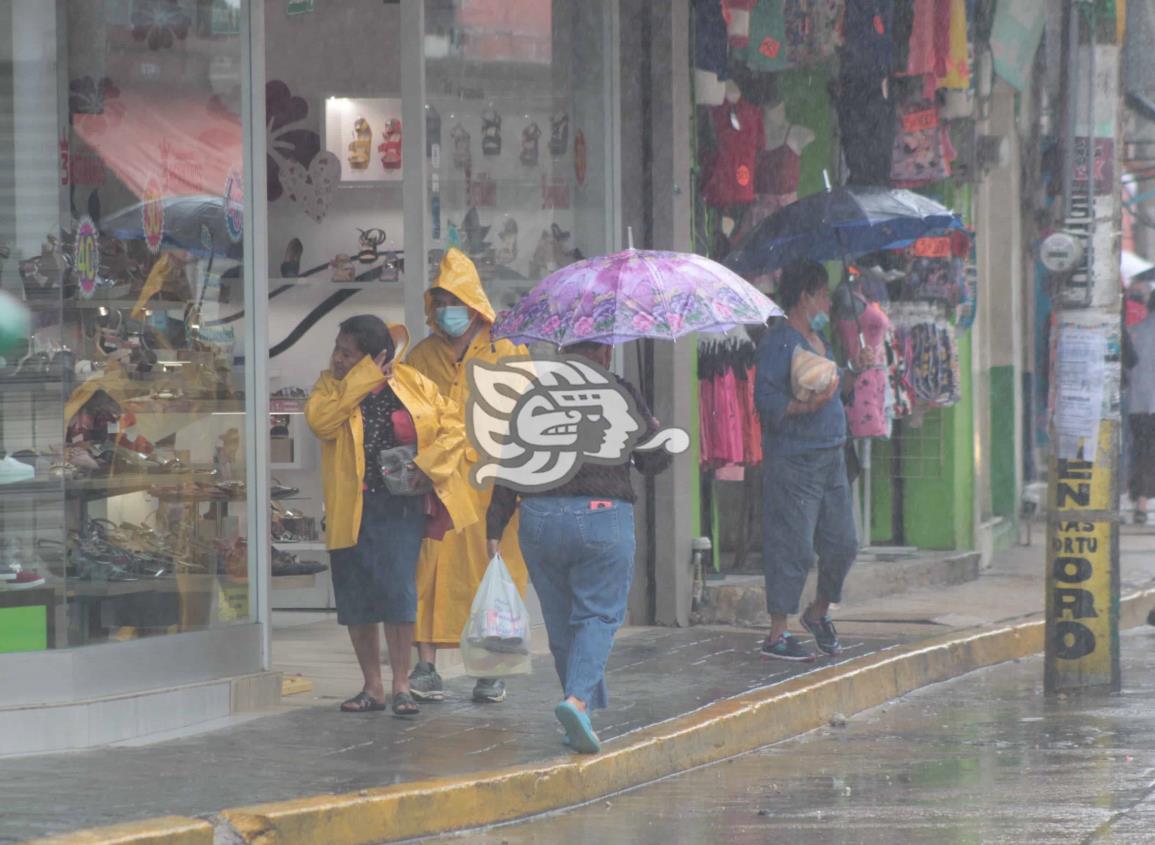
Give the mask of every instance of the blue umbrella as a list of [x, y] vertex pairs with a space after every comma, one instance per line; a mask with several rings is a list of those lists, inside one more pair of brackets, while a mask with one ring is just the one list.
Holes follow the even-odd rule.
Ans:
[[[210, 196], [174, 196], [163, 199], [164, 217], [163, 246], [183, 249], [203, 258], [215, 255], [238, 261], [243, 259], [243, 244], [232, 240], [226, 227], [223, 198]], [[146, 203], [139, 203], [123, 209], [102, 219], [99, 226], [102, 233], [123, 240], [142, 240], [146, 237], [143, 230], [142, 213]]]
[[841, 186], [802, 198], [771, 215], [750, 232], [724, 262], [731, 269], [746, 276], [770, 272], [802, 258], [819, 261], [842, 260], [888, 247], [901, 247], [935, 230], [964, 229], [961, 219], [949, 209], [935, 201], [907, 190], [881, 187]]

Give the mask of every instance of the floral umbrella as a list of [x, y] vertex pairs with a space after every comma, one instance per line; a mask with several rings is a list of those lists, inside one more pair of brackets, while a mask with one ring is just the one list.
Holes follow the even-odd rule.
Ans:
[[673, 340], [693, 332], [724, 332], [739, 325], [764, 323], [768, 318], [784, 314], [779, 307], [745, 280], [716, 262], [694, 254], [660, 251], [640, 251], [631, 247], [623, 252], [585, 260], [558, 270], [539, 283], [512, 310], [501, 313], [494, 327], [494, 336], [522, 343], [545, 341], [560, 347], [588, 341], [615, 344], [642, 338]]

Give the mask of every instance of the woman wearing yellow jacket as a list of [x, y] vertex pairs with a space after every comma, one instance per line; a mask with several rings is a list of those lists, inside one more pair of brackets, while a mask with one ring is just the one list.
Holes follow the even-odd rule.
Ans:
[[[408, 716], [419, 712], [409, 689], [408, 673], [416, 612], [416, 568], [422, 540], [432, 525], [430, 513], [446, 514], [456, 530], [476, 523], [478, 516], [461, 466], [466, 439], [461, 414], [442, 396], [435, 385], [409, 366], [394, 364], [395, 340], [382, 320], [372, 315], [359, 315], [341, 323], [328, 370], [321, 374], [306, 404], [305, 415], [310, 428], [322, 442], [322, 472], [333, 585], [339, 624], [346, 625], [365, 680], [362, 691], [340, 705], [344, 712], [380, 711], [386, 708], [377, 625], [383, 623], [392, 675], [392, 708], [395, 715]], [[416, 445], [414, 483], [431, 482], [432, 494], [398, 495], [387, 490], [380, 455], [383, 450]]]
[[[474, 263], [461, 251], [452, 247], [442, 260], [438, 280], [425, 294], [426, 315], [432, 334], [413, 348], [406, 361], [437, 385], [441, 392], [463, 412], [468, 400], [468, 365], [474, 359], [490, 364], [506, 357], [526, 354], [525, 348], [504, 340], [492, 340], [491, 329], [496, 315], [484, 292]], [[444, 696], [443, 684], [434, 664], [437, 648], [457, 647], [474, 598], [490, 559], [486, 547], [486, 527], [482, 521], [448, 535], [441, 541], [425, 540], [418, 568], [418, 608], [416, 634], [420, 659], [410, 678], [413, 695], [421, 700], [441, 700]], [[524, 595], [528, 577], [517, 539], [517, 525], [511, 523], [505, 532], [500, 551], [520, 592]], [[479, 679], [472, 693], [475, 702], [499, 702], [505, 698], [504, 682], [496, 679]], [[475, 511], [485, 514], [493, 489], [481, 490], [469, 487]], [[464, 477], [479, 457], [467, 443]]]

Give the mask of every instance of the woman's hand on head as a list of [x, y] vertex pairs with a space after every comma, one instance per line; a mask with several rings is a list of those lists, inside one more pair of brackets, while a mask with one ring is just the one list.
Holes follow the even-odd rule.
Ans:
[[384, 350], [374, 358], [374, 362], [381, 371], [387, 380], [392, 377], [394, 369], [394, 362], [388, 358], [389, 354], [389, 350]]

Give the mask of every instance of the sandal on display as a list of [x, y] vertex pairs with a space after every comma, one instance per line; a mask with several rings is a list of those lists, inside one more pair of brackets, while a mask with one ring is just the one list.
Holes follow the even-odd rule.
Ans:
[[379, 227], [366, 230], [359, 230], [359, 242], [360, 250], [356, 257], [357, 261], [362, 264], [373, 264], [378, 258], [380, 253], [378, 248], [386, 241], [386, 232]]
[[522, 164], [528, 167], [532, 167], [537, 165], [539, 160], [539, 149], [538, 144], [541, 132], [540, 129], [536, 123], [531, 123], [523, 129], [522, 134], [520, 160]]
[[387, 171], [395, 171], [400, 169], [402, 164], [402, 137], [401, 120], [392, 117], [386, 124], [382, 143], [377, 147], [381, 158], [382, 167]]
[[471, 134], [459, 123], [454, 126], [450, 133], [453, 143], [453, 157], [454, 165], [460, 169], [467, 169], [471, 162]]
[[501, 128], [502, 119], [493, 109], [489, 109], [482, 116], [482, 154], [489, 157], [500, 155], [502, 147]]
[[511, 217], [507, 217], [499, 236], [499, 244], [496, 254], [496, 262], [503, 265], [510, 265], [515, 261], [518, 255], [518, 245], [517, 241], [518, 231], [518, 223]]
[[352, 282], [356, 280], [356, 271], [351, 258], [347, 255], [339, 254], [330, 263], [330, 267], [332, 271], [331, 281], [339, 283]]
[[551, 135], [549, 143], [549, 149], [552, 156], [557, 157], [563, 156], [568, 151], [569, 127], [569, 116], [563, 112], [555, 112], [551, 119]]
[[274, 499], [288, 498], [299, 493], [299, 488], [282, 484], [276, 477], [271, 479], [270, 492], [270, 497]]
[[364, 170], [368, 167], [372, 142], [372, 131], [367, 120], [363, 117], [358, 117], [354, 124], [354, 140], [348, 144], [349, 152], [347, 158], [349, 166], [355, 170]]
[[363, 691], [345, 701], [340, 706], [341, 712], [352, 713], [360, 713], [384, 711], [387, 707], [386, 703], [375, 699], [367, 693]]

